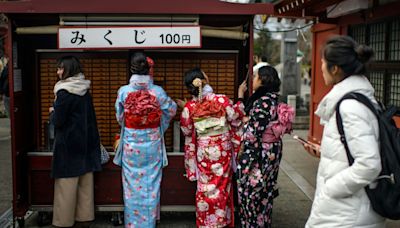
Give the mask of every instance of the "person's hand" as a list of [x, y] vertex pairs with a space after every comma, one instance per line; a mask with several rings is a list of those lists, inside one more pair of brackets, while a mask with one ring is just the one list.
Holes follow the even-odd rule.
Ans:
[[203, 70], [202, 72], [204, 77], [207, 84], [209, 84], [209, 79], [205, 72]]
[[240, 86], [239, 85], [238, 92], [238, 98], [244, 98], [244, 94], [247, 90], [247, 82], [245, 81], [244, 80]]
[[312, 143], [308, 141], [308, 143], [304, 143], [303, 145], [305, 149], [311, 156], [315, 157], [320, 158], [320, 145], [313, 143]]
[[186, 97], [184, 100], [178, 99], [176, 99], [176, 104], [177, 102], [178, 107], [183, 108], [184, 108], [187, 102], [187, 101]]
[[49, 107], [49, 113], [53, 112], [54, 111], [54, 107]]

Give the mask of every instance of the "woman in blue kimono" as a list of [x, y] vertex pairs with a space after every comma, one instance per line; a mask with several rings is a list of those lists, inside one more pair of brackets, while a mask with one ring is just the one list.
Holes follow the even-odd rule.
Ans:
[[146, 57], [143, 53], [135, 53], [131, 59], [131, 69], [132, 75], [129, 84], [121, 87], [118, 92], [118, 96], [115, 104], [116, 110], [116, 118], [122, 127], [120, 143], [122, 147], [122, 151], [121, 156], [116, 156], [113, 162], [122, 167], [122, 176], [124, 196], [124, 211], [125, 227], [129, 227], [148, 228], [155, 227], [156, 222], [157, 208], [160, 198], [160, 186], [162, 174], [162, 168], [167, 165], [167, 160], [163, 136], [171, 120], [176, 114], [176, 104], [166, 93], [161, 87], [154, 85], [151, 77], [149, 74], [149, 66]]

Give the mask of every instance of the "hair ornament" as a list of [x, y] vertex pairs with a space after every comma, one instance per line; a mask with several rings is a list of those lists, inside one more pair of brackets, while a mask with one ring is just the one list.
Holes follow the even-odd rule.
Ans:
[[195, 78], [192, 83], [193, 85], [194, 86], [198, 88], [199, 88], [199, 94], [198, 96], [200, 101], [202, 98], [202, 80], [199, 78]]

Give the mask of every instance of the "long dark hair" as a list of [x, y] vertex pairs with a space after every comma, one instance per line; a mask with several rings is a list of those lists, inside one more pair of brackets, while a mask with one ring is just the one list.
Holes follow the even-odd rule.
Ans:
[[367, 65], [373, 57], [374, 53], [373, 49], [365, 45], [360, 45], [349, 36], [334, 36], [327, 41], [323, 50], [323, 57], [327, 63], [328, 70], [331, 70], [333, 66], [337, 66], [342, 69], [345, 78], [351, 75], [356, 75], [365, 74], [367, 71]]
[[199, 88], [194, 86], [193, 83], [192, 85], [194, 79], [198, 78], [202, 80], [205, 79], [205, 78], [201, 69], [199, 68], [195, 68], [184, 73], [184, 82], [190, 94], [196, 96], [196, 98], [199, 94]]
[[57, 60], [57, 67], [60, 68], [64, 69], [63, 76], [62, 74], [62, 79], [65, 79], [76, 75], [80, 73], [83, 73], [82, 67], [78, 58], [74, 56], [63, 56]]
[[264, 66], [260, 68], [259, 67], [258, 74], [259, 78], [261, 81], [261, 85], [249, 98], [245, 105], [245, 111], [248, 115], [253, 106], [253, 103], [261, 97], [267, 94], [268, 93], [275, 93], [279, 92], [281, 83], [281, 81], [275, 68], [271, 66]]
[[275, 68], [271, 66], [264, 66], [260, 68], [259, 67], [258, 74], [259, 78], [261, 81], [262, 86], [260, 87], [265, 87], [266, 92], [279, 92], [280, 88], [281, 82], [279, 78], [278, 74]]
[[147, 56], [144, 53], [140, 52], [136, 52], [131, 56], [130, 65], [130, 70], [132, 74], [144, 75], [148, 75], [150, 67], [147, 60]]

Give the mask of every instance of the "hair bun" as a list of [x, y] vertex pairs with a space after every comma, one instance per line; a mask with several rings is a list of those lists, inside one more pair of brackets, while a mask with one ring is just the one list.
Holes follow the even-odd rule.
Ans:
[[363, 45], [359, 45], [355, 48], [355, 52], [356, 52], [359, 59], [362, 63], [368, 63], [372, 58], [374, 54], [374, 53], [373, 49], [368, 46], [361, 44]]
[[139, 52], [135, 52], [131, 57], [130, 63], [131, 67], [130, 66], [131, 72], [131, 73], [141, 75], [147, 75], [149, 72], [149, 65], [147, 61], [147, 56], [143, 53]]
[[197, 79], [194, 79], [192, 83], [193, 85], [194, 86], [198, 88], [200, 88], [202, 85], [202, 80], [199, 78], [195, 78]]

